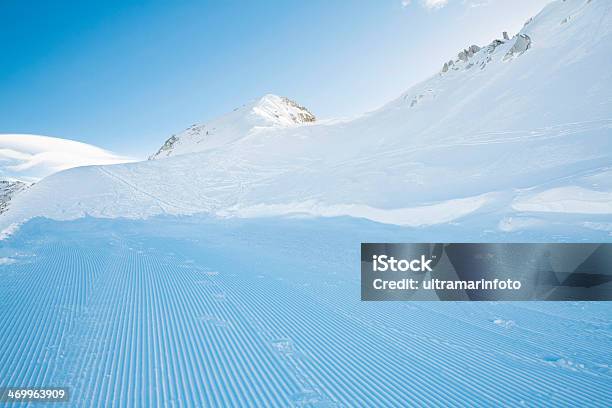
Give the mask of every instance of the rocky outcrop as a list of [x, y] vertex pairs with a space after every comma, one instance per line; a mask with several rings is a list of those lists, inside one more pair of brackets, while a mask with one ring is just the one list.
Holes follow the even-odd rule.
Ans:
[[280, 126], [291, 126], [315, 122], [316, 118], [309, 110], [288, 98], [270, 94], [268, 94], [258, 100], [251, 109], [250, 111], [265, 121], [264, 125], [266, 124]]
[[[472, 45], [460, 51], [455, 59], [445, 62], [440, 73], [443, 74], [447, 73], [450, 71], [468, 70], [475, 66], [479, 66], [482, 71], [489, 63], [493, 61], [494, 55], [500, 46], [507, 44], [501, 49], [509, 50], [500, 59], [504, 61], [516, 56], [520, 55], [530, 48], [531, 44], [531, 38], [525, 34], [519, 34], [511, 38], [505, 30], [502, 34], [503, 40], [496, 39], [486, 46], [482, 48], [476, 45]], [[510, 49], [506, 48], [513, 42], [511, 41], [515, 41]]]
[[530, 48], [531, 44], [531, 39], [528, 35], [524, 34], [519, 34], [516, 39], [513, 45], [504, 57], [505, 60], [522, 54]]
[[281, 97], [283, 103], [292, 108], [293, 108], [293, 112], [290, 113], [290, 117], [293, 119], [296, 124], [305, 123], [311, 123], [316, 121], [316, 118], [308, 109], [285, 97]]
[[164, 155], [164, 153], [169, 153], [178, 139], [176, 135], [172, 135], [162, 146], [155, 154], [149, 157], [149, 161], [157, 157], [160, 157]]
[[24, 190], [29, 186], [21, 181], [16, 181], [0, 180], [0, 215], [7, 210], [10, 201], [15, 195]]

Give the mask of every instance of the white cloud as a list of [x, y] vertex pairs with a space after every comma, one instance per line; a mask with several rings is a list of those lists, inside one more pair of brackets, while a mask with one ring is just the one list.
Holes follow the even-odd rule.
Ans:
[[17, 179], [29, 182], [36, 181], [50, 174], [63, 170], [84, 165], [125, 163], [134, 159], [121, 156], [94, 146], [70, 140], [36, 135], [14, 134], [0, 134], [0, 179]]
[[448, 0], [424, 0], [422, 3], [425, 8], [430, 9], [438, 9], [442, 8], [448, 4]]
[[468, 0], [470, 1], [464, 0], [463, 4], [470, 8], [482, 7], [483, 6], [487, 6], [492, 2], [489, 0]]
[[[422, 7], [429, 10], [433, 10], [442, 8], [448, 4], [448, 0], [421, 0], [420, 3]], [[411, 5], [412, 1], [413, 0], [402, 0], [401, 2], [402, 8], [406, 8]]]

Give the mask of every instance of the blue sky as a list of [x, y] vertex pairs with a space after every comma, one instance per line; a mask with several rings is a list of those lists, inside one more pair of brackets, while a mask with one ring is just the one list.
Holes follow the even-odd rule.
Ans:
[[266, 93], [274, 93], [287, 96], [306, 106], [319, 117], [351, 116], [374, 109], [397, 96], [411, 85], [433, 74], [448, 59], [469, 44], [484, 44], [501, 35], [501, 31], [517, 32], [526, 19], [542, 8], [547, 0], [468, 0], [286, 1], [151, 1], [105, 0], [100, 2], [0, 0], [0, 133], [32, 133], [78, 140], [137, 157], [146, 157], [157, 149], [167, 137], [196, 122], [204, 122]]

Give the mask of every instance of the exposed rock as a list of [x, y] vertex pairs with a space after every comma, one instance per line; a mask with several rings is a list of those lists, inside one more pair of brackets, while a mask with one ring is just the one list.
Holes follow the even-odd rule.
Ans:
[[528, 35], [524, 34], [519, 34], [516, 38], [515, 42], [512, 47], [503, 58], [506, 59], [516, 56], [520, 55], [530, 48], [531, 44], [531, 39]]
[[311, 123], [316, 121], [316, 117], [309, 110], [293, 101], [285, 97], [281, 97], [283, 102], [290, 107], [295, 108], [296, 112], [290, 114], [296, 124], [305, 123]]
[[9, 201], [18, 193], [26, 189], [28, 186], [27, 184], [20, 181], [16, 181], [0, 180], [0, 215], [8, 209]]
[[[492, 60], [492, 56], [498, 47], [506, 42], [514, 40], [513, 48], [502, 58], [507, 59], [514, 55], [520, 55], [530, 47], [531, 40], [525, 33], [510, 39], [508, 33], [504, 30], [503, 35], [504, 40], [497, 39], [493, 40], [490, 44], [482, 48], [476, 45], [471, 45], [457, 54], [457, 58], [444, 63], [441, 73], [445, 73], [451, 70], [456, 70], [463, 69], [467, 70], [477, 65], [482, 71]], [[482, 49], [483, 53], [478, 54]], [[460, 64], [460, 62], [465, 62], [465, 64]]]
[[154, 158], [162, 156], [164, 152], [169, 153], [178, 139], [176, 135], [172, 135], [162, 146], [155, 154], [149, 157], [149, 160], [153, 160]]
[[500, 39], [495, 39], [495, 40], [485, 47], [487, 53], [490, 54], [494, 52], [495, 50], [499, 45], [504, 44], [504, 41], [498, 40]]

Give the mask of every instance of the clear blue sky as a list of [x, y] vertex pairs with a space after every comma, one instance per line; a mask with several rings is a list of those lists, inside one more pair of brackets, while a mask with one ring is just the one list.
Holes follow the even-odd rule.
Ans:
[[411, 85], [431, 75], [462, 48], [472, 43], [482, 45], [501, 35], [501, 31], [517, 32], [526, 19], [541, 9], [547, 0], [484, 0], [258, 1], [127, 1], [0, 0], [0, 133], [32, 133], [78, 140], [137, 157], [145, 157], [156, 150], [168, 136], [196, 122], [203, 122], [266, 93], [274, 93], [287, 96], [306, 106], [319, 117], [351, 116], [377, 107], [397, 96]]

